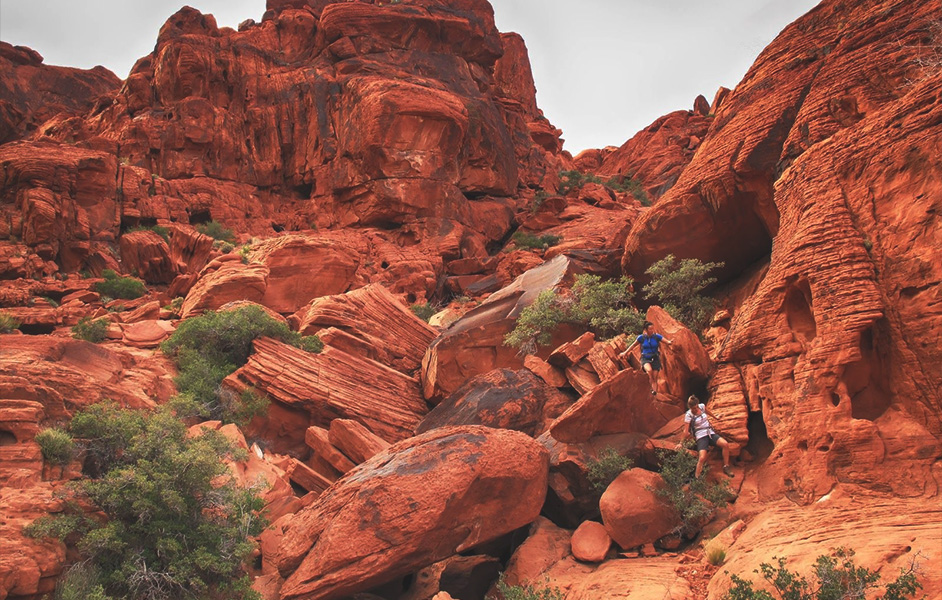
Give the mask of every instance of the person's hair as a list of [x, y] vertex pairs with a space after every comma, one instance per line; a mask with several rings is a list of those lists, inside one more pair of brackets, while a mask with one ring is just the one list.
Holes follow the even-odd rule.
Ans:
[[642, 329], [645, 330], [649, 327], [653, 326], [653, 323], [649, 321], [645, 321]]
[[688, 398], [687, 402], [688, 408], [692, 409], [700, 404], [699, 399], [694, 395], [690, 395]]

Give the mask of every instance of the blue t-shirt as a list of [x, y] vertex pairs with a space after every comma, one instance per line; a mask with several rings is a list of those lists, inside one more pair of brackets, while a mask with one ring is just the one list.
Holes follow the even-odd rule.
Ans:
[[637, 337], [637, 341], [641, 346], [641, 353], [642, 357], [650, 358], [656, 356], [659, 352], [659, 343], [663, 338], [663, 336], [659, 334], [655, 334], [652, 336], [640, 335]]

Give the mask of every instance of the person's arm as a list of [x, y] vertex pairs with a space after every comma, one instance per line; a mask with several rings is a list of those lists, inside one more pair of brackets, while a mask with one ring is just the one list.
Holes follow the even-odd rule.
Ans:
[[637, 337], [628, 347], [625, 351], [619, 354], [619, 357], [623, 357], [627, 355], [633, 348], [634, 346], [638, 344], [638, 342]]
[[661, 335], [660, 341], [662, 341], [669, 345], [673, 346], [673, 341], [667, 339], [666, 337], [662, 336]]
[[689, 435], [689, 422], [685, 416], [684, 427], [682, 432], [682, 436], [680, 440], [677, 445], [677, 449], [683, 448], [686, 442]]

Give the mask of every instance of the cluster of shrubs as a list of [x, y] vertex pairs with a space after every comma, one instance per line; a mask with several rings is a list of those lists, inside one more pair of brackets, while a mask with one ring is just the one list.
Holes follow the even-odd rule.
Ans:
[[518, 231], [513, 234], [512, 239], [516, 247], [524, 249], [544, 250], [556, 245], [562, 240], [561, 236], [549, 234], [538, 235], [527, 232]]
[[637, 199], [644, 206], [650, 206], [650, 199], [641, 182], [628, 176], [615, 176], [608, 179], [603, 179], [596, 175], [575, 170], [560, 171], [560, 185], [558, 189], [558, 194], [565, 195], [574, 190], [578, 190], [588, 183], [598, 184], [619, 193], [629, 193]]
[[[76, 413], [67, 430], [47, 429], [37, 437], [46, 460], [68, 461], [77, 445], [83, 452], [85, 479], [68, 489], [64, 513], [39, 518], [24, 530], [33, 537], [71, 538], [88, 561], [73, 569], [60, 583], [56, 598], [135, 598], [166, 599], [188, 597], [221, 597], [246, 599], [255, 597], [242, 570], [254, 547], [251, 537], [259, 535], [266, 524], [259, 514], [264, 504], [255, 491], [238, 487], [224, 461], [245, 459], [245, 452], [233, 446], [224, 436], [212, 430], [190, 437], [186, 425], [166, 407], [154, 412], [127, 410], [112, 404], [98, 404]], [[92, 504], [108, 517], [104, 522], [87, 517], [78, 500]]]
[[[594, 275], [582, 274], [577, 277], [570, 294], [564, 295], [552, 290], [543, 291], [518, 317], [514, 330], [505, 337], [505, 344], [518, 348], [524, 353], [534, 353], [538, 346], [549, 344], [556, 329], [562, 322], [585, 328], [605, 340], [623, 333], [639, 332], [645, 318], [633, 305], [632, 280], [626, 277], [605, 281]], [[702, 293], [717, 280], [708, 274], [723, 263], [702, 263], [696, 259], [677, 260], [670, 254], [647, 270], [652, 279], [644, 288], [647, 298], [659, 303], [673, 317], [695, 332], [699, 332], [709, 323], [714, 305], [713, 300]]]
[[160, 348], [177, 363], [179, 374], [174, 380], [180, 393], [175, 402], [175, 407], [181, 414], [244, 424], [265, 410], [267, 404], [264, 398], [248, 390], [239, 395], [225, 392], [220, 388], [222, 380], [245, 364], [252, 350], [252, 342], [259, 337], [270, 337], [314, 353], [322, 351], [324, 343], [316, 336], [303, 336], [289, 329], [287, 325], [269, 316], [262, 308], [253, 305], [226, 312], [211, 312], [183, 321], [172, 336]]

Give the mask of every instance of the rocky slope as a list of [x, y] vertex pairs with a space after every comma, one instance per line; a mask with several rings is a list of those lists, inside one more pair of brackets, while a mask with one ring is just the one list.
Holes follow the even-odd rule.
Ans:
[[[502, 570], [507, 583], [557, 586], [567, 599], [722, 598], [730, 572], [749, 575], [761, 562], [784, 556], [794, 569], [841, 545], [857, 549], [859, 562], [890, 578], [913, 561], [942, 564], [939, 497], [942, 480], [942, 309], [939, 301], [942, 258], [942, 32], [939, 2], [826, 0], [781, 33], [736, 88], [659, 119], [622, 146], [568, 157], [557, 130], [539, 112], [525, 45], [518, 35], [497, 32], [488, 2], [269, 0], [266, 15], [232, 30], [188, 7], [169, 17], [154, 48], [121, 83], [108, 73], [47, 67], [29, 49], [0, 47], [0, 149], [0, 312], [19, 321], [18, 331], [0, 335], [0, 532], [0, 598], [37, 598], [50, 591], [75, 552], [61, 543], [24, 538], [22, 525], [64, 508], [54, 492], [81, 475], [81, 465], [44, 466], [35, 435], [43, 427], [63, 424], [81, 407], [108, 399], [133, 407], [153, 407], [174, 395], [174, 366], [155, 348], [184, 318], [254, 303], [301, 334], [320, 336], [327, 348], [315, 355], [271, 339], [256, 339], [250, 361], [223, 381], [225, 394], [254, 390], [270, 399], [268, 414], [244, 429], [208, 422], [251, 453], [230, 468], [245, 483], [264, 480], [271, 527], [260, 537], [254, 587], [268, 598], [483, 598]], [[725, 262], [714, 294], [721, 310], [701, 337], [652, 305], [646, 315], [675, 345], [665, 352], [660, 393], [653, 398], [623, 335], [604, 341], [576, 327], [562, 327], [538, 356], [521, 356], [502, 342], [524, 309], [547, 289], [565, 294], [579, 273], [644, 277], [646, 268], [667, 254]], [[734, 448], [733, 502], [687, 530], [653, 491], [666, 484], [656, 472], [681, 432], [684, 400], [692, 392], [705, 399]], [[575, 166], [602, 177], [629, 176], [639, 181], [647, 199], [593, 183], [559, 194], [559, 172]], [[149, 285], [139, 300], [111, 300], [92, 290], [106, 269], [135, 274]], [[611, 448], [634, 462], [604, 490], [593, 489], [588, 468]], [[81, 317], [108, 318], [107, 340], [97, 345], [69, 337]], [[238, 251], [196, 229], [213, 221], [229, 228]], [[928, 597], [942, 597], [942, 578], [930, 567], [920, 575]], [[408, 307], [427, 300], [443, 307], [426, 325]], [[552, 248], [532, 247], [513, 232], [559, 236]], [[705, 543], [727, 551], [726, 568], [705, 564]]]

